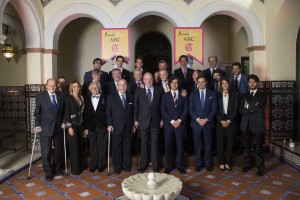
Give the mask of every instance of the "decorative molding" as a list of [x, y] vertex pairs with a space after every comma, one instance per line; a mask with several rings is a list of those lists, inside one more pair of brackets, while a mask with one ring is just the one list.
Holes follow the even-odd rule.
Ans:
[[188, 5], [189, 4], [194, 0], [184, 0], [184, 3], [185, 1]]
[[60, 52], [58, 50], [52, 49], [36, 48], [25, 48], [27, 49], [23, 50], [23, 53], [37, 53], [52, 54], [59, 54]]
[[110, 2], [116, 6], [117, 4], [121, 2], [121, 0], [109, 0]]
[[249, 47], [245, 50], [248, 50], [249, 53], [253, 51], [265, 51], [266, 47], [267, 46], [252, 46], [250, 47]]

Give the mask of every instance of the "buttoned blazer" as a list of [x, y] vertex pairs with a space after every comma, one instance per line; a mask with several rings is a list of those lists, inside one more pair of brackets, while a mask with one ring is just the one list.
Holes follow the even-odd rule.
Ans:
[[54, 108], [53, 108], [49, 94], [47, 91], [42, 92], [36, 96], [36, 106], [34, 114], [35, 120], [35, 127], [39, 127], [43, 128], [41, 134], [45, 136], [51, 136], [53, 135], [55, 126], [60, 127], [56, 130], [58, 130], [62, 132], [63, 131], [61, 127], [63, 121], [64, 115], [65, 102], [64, 95], [60, 92], [56, 91], [55, 93], [57, 102], [57, 111], [55, 112]]
[[124, 107], [120, 96], [118, 92], [115, 92], [107, 96], [107, 107], [106, 111], [107, 119], [107, 125], [109, 126], [113, 126], [114, 128], [114, 133], [119, 134], [123, 131], [125, 126], [128, 127], [133, 127], [134, 123], [133, 119], [134, 103], [134, 99], [132, 95], [126, 91], [125, 95], [125, 99], [126, 99], [125, 103], [125, 107]]

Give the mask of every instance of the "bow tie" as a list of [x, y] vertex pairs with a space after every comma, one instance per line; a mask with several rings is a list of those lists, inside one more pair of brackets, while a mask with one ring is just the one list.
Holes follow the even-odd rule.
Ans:
[[100, 95], [93, 95], [92, 98], [98, 98], [99, 100]]

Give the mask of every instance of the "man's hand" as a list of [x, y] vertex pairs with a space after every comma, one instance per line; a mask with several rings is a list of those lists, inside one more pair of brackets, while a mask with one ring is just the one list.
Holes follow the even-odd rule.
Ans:
[[249, 105], [245, 99], [244, 108], [248, 109], [248, 105]]
[[181, 123], [180, 120], [175, 120], [172, 125], [173, 125], [174, 128], [178, 128], [179, 127]]
[[88, 129], [85, 129], [84, 131], [84, 135], [87, 136], [89, 132], [88, 133]]
[[33, 131], [35, 132], [33, 133], [40, 133], [42, 131], [41, 127], [35, 127]]
[[198, 122], [200, 126], [203, 126], [207, 123], [208, 119], [206, 118], [204, 119], [199, 119]]
[[221, 123], [223, 128], [224, 128], [228, 127], [228, 122], [224, 120], [222, 120]]
[[112, 132], [113, 130], [113, 126], [108, 126], [107, 129], [108, 132]]
[[134, 125], [132, 128], [132, 133], [135, 133], [136, 129]]
[[138, 121], [135, 121], [134, 124], [135, 127], [138, 131], [139, 125]]
[[68, 130], [68, 132], [70, 136], [74, 136], [74, 131], [72, 127], [69, 127]]
[[160, 123], [160, 129], [163, 125], [163, 120], [161, 120]]
[[186, 97], [187, 95], [187, 91], [184, 89], [182, 89], [181, 95], [182, 97]]
[[62, 123], [61, 127], [62, 129], [66, 129], [67, 127], [65, 123]]

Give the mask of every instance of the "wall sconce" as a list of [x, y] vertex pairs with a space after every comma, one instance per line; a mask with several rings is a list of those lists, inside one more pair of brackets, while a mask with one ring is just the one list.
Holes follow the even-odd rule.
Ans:
[[[6, 29], [5, 34], [7, 37], [6, 41], [5, 39], [4, 48], [2, 49], [2, 53], [5, 58], [9, 63], [11, 59], [12, 59], [16, 52], [14, 49], [14, 45], [13, 40], [11, 35], [12, 31], [10, 29], [9, 31], [9, 26], [6, 26]], [[8, 43], [8, 39], [10, 39], [11, 40], [11, 44]]]

